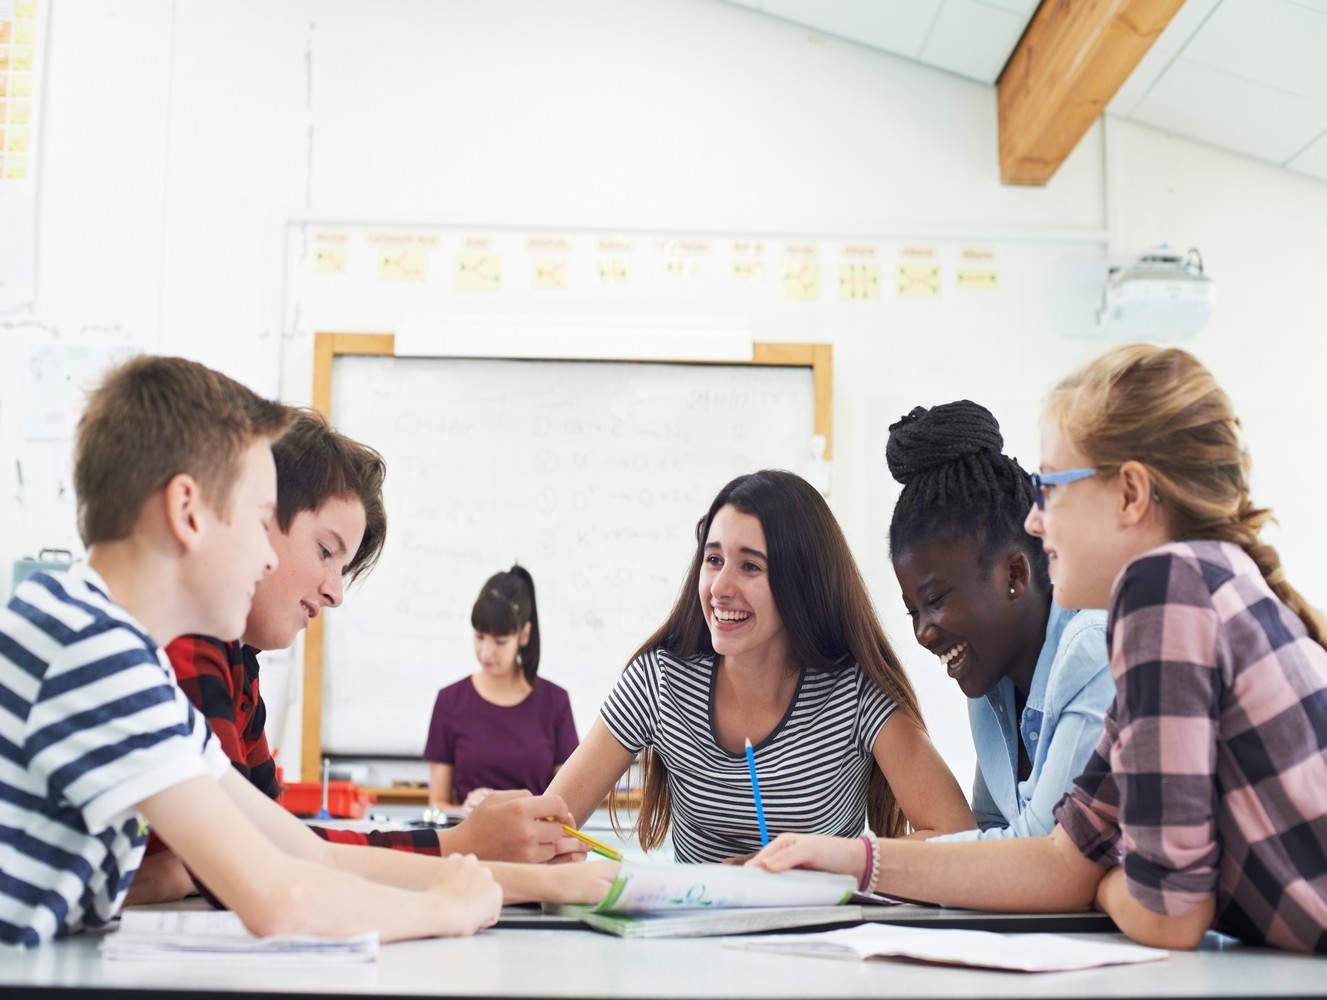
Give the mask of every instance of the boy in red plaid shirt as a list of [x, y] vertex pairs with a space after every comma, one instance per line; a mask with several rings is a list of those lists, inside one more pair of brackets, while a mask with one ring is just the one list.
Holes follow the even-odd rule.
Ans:
[[[265, 733], [266, 712], [259, 688], [259, 650], [287, 648], [322, 608], [340, 605], [346, 585], [371, 569], [381, 553], [387, 527], [381, 492], [386, 469], [379, 453], [338, 433], [314, 410], [299, 411], [289, 429], [272, 447], [277, 471], [277, 515], [268, 533], [280, 563], [257, 587], [242, 638], [230, 641], [195, 634], [176, 639], [165, 648], [181, 689], [205, 717], [236, 770], [272, 799], [281, 794]], [[431, 855], [472, 854], [486, 861], [544, 862], [558, 857], [583, 858], [583, 846], [562, 834], [561, 822], [574, 822], [560, 797], [501, 791], [489, 797], [462, 824], [446, 830], [420, 829], [364, 832], [312, 827], [324, 840]], [[533, 869], [527, 866], [492, 865], [508, 902], [530, 899], [572, 902], [602, 895], [598, 884], [609, 868]], [[173, 900], [196, 890], [193, 878], [173, 855], [156, 840], [130, 889], [130, 903]]]

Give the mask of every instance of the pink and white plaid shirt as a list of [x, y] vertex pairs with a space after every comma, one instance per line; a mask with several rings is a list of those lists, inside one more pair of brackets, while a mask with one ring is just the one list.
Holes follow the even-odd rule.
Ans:
[[1183, 914], [1216, 892], [1216, 929], [1249, 942], [1298, 951], [1327, 953], [1327, 650], [1308, 637], [1302, 622], [1275, 597], [1251, 558], [1236, 544], [1210, 541], [1174, 542], [1136, 557], [1115, 580], [1109, 613], [1108, 648], [1117, 691], [1099, 743], [1082, 774], [1056, 809], [1056, 818], [1086, 857], [1108, 868], [1123, 863], [1130, 895], [1154, 913]]

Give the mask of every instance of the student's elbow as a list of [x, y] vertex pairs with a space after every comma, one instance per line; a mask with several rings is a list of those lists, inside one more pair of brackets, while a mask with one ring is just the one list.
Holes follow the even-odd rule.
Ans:
[[1199, 947], [1212, 923], [1214, 915], [1214, 901], [1210, 896], [1208, 900], [1187, 914], [1170, 916], [1156, 916], [1140, 934], [1132, 936], [1141, 944], [1172, 950], [1194, 950]]

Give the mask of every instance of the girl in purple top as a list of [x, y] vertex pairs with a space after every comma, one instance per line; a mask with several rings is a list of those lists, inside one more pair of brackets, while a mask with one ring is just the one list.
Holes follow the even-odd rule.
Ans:
[[476, 656], [482, 668], [470, 676], [439, 691], [423, 756], [430, 762], [430, 807], [445, 811], [470, 811], [493, 789], [525, 789], [541, 795], [558, 768], [579, 745], [567, 691], [537, 676], [540, 654], [540, 639], [533, 580], [526, 569], [516, 565], [491, 577], [482, 588], [471, 614]]
[[1271, 512], [1250, 502], [1249, 459], [1231, 403], [1199, 361], [1184, 351], [1137, 345], [1115, 349], [1060, 383], [1052, 392], [1042, 426], [1042, 467], [1025, 527], [1043, 541], [1058, 600], [1068, 607], [1108, 607], [1108, 648], [1116, 692], [1099, 745], [1057, 810], [1051, 836], [1007, 841], [937, 844], [784, 835], [752, 861], [775, 871], [797, 866], [854, 872], [886, 893], [971, 908], [1014, 911], [1104, 910], [1126, 934], [1145, 944], [1193, 949], [1212, 928], [1249, 943], [1327, 954], [1327, 623], [1288, 583], [1276, 552], [1259, 538]]

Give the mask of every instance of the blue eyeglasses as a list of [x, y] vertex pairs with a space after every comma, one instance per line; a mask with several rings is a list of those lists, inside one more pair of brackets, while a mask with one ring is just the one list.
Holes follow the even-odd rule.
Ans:
[[1075, 482], [1096, 475], [1097, 470], [1092, 468], [1076, 469], [1044, 474], [1033, 473], [1029, 474], [1029, 480], [1032, 486], [1037, 507], [1040, 511], [1045, 511], [1045, 487]]

